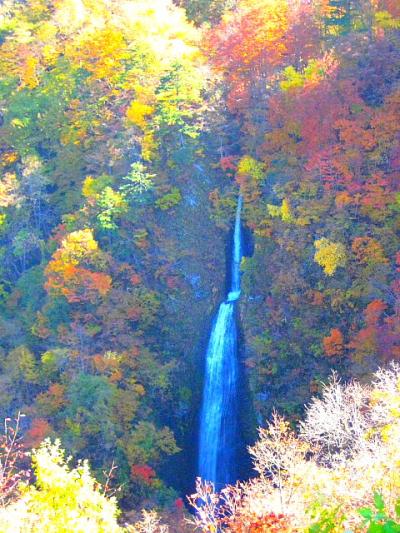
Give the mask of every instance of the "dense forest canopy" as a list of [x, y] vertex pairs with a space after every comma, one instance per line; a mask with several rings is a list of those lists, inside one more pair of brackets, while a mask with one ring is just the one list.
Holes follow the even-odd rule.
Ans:
[[[400, 2], [394, 0], [75, 0], [4, 0], [0, 6], [0, 417], [17, 417], [24, 448], [16, 452], [15, 469], [29, 469], [24, 450], [36, 449], [37, 488], [29, 488], [31, 501], [48, 487], [39, 474], [51, 463], [73, 485], [76, 476], [85, 479], [93, 494], [88, 506], [104, 505], [111, 521], [97, 531], [116, 531], [116, 503], [100, 493], [86, 463], [75, 468], [64, 462], [63, 448], [76, 459], [88, 460], [94, 477], [115, 489], [122, 510], [156, 507], [169, 510], [180, 520], [184, 496], [195, 486], [199, 405], [201, 400], [204, 349], [214, 310], [225, 291], [226, 256], [239, 191], [244, 199], [243, 221], [248, 249], [242, 261], [242, 294], [240, 302], [241, 430], [244, 443], [254, 444], [258, 425], [264, 425], [275, 407], [294, 429], [312, 395], [319, 394], [334, 369], [343, 378], [369, 383], [374, 372], [400, 357]], [[148, 513], [143, 519], [155, 524], [158, 520]], [[398, 395], [390, 391], [398, 413]], [[392, 492], [400, 497], [398, 478]], [[17, 495], [0, 499], [5, 506]]]

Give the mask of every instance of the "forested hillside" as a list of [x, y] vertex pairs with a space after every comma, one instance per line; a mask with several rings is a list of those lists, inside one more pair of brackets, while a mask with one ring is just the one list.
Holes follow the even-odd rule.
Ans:
[[[94, 491], [90, 505], [104, 508], [111, 521], [92, 531], [118, 531], [116, 503], [106, 498], [113, 489], [124, 512], [156, 507], [172, 514], [178, 532], [195, 529], [182, 523], [183, 501], [195, 485], [199, 414], [204, 373], [204, 353], [214, 311], [225, 292], [233, 224], [238, 194], [242, 194], [245, 255], [242, 261], [242, 292], [239, 304], [241, 385], [239, 410], [242, 443], [252, 445], [275, 407], [294, 429], [312, 395], [320, 394], [333, 369], [343, 378], [369, 383], [377, 369], [400, 357], [400, 5], [396, 0], [79, 0], [3, 0], [0, 9], [0, 418], [17, 418], [22, 442], [9, 474], [20, 471], [19, 481], [30, 467], [25, 452], [48, 440], [36, 453], [37, 489], [30, 487], [30, 502], [48, 485], [42, 468], [58, 465], [64, 476], [83, 476]], [[92, 475], [63, 464], [63, 448], [77, 460], [88, 459], [92, 473], [108, 490], [100, 493]], [[0, 477], [1, 505], [18, 500], [17, 483]], [[398, 420], [398, 389], [390, 392]], [[250, 532], [249, 525], [215, 525]], [[42, 531], [41, 525], [26, 525], [24, 531]], [[398, 478], [390, 497], [400, 495]], [[240, 475], [250, 476], [244, 459]], [[382, 426], [376, 419], [364, 431]], [[2, 441], [7, 451], [10, 435]]]

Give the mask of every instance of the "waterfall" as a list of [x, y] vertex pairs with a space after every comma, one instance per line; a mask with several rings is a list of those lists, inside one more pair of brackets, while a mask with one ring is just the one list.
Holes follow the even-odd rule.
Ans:
[[237, 388], [238, 372], [237, 349], [236, 302], [240, 295], [240, 264], [242, 256], [241, 214], [243, 197], [239, 196], [235, 221], [231, 274], [231, 285], [227, 298], [220, 306], [214, 320], [206, 354], [205, 380], [203, 394], [203, 400], [200, 423], [199, 462], [199, 476], [205, 480], [210, 481], [219, 489], [224, 485], [236, 481], [237, 412]]

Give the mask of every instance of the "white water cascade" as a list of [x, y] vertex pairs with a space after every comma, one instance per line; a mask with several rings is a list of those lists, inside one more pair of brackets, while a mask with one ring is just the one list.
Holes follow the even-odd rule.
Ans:
[[205, 380], [203, 394], [203, 399], [200, 423], [199, 462], [199, 475], [202, 479], [213, 482], [217, 490], [229, 483], [236, 481], [235, 461], [237, 441], [237, 393], [238, 371], [237, 348], [236, 303], [239, 298], [241, 289], [240, 284], [240, 264], [242, 257], [242, 243], [241, 220], [242, 197], [239, 196], [236, 214], [233, 244], [233, 251], [231, 275], [231, 286], [227, 298], [220, 306], [213, 324], [206, 354]]

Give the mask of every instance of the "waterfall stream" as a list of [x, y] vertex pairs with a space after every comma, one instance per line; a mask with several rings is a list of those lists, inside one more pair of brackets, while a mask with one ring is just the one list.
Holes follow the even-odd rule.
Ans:
[[240, 264], [242, 257], [242, 243], [241, 220], [242, 197], [239, 196], [236, 213], [231, 268], [231, 286], [226, 299], [220, 306], [214, 320], [206, 354], [205, 380], [203, 394], [203, 399], [200, 423], [199, 462], [199, 475], [202, 479], [213, 482], [218, 489], [227, 484], [236, 481], [237, 413], [237, 392], [238, 372], [237, 347], [236, 303], [240, 295]]

